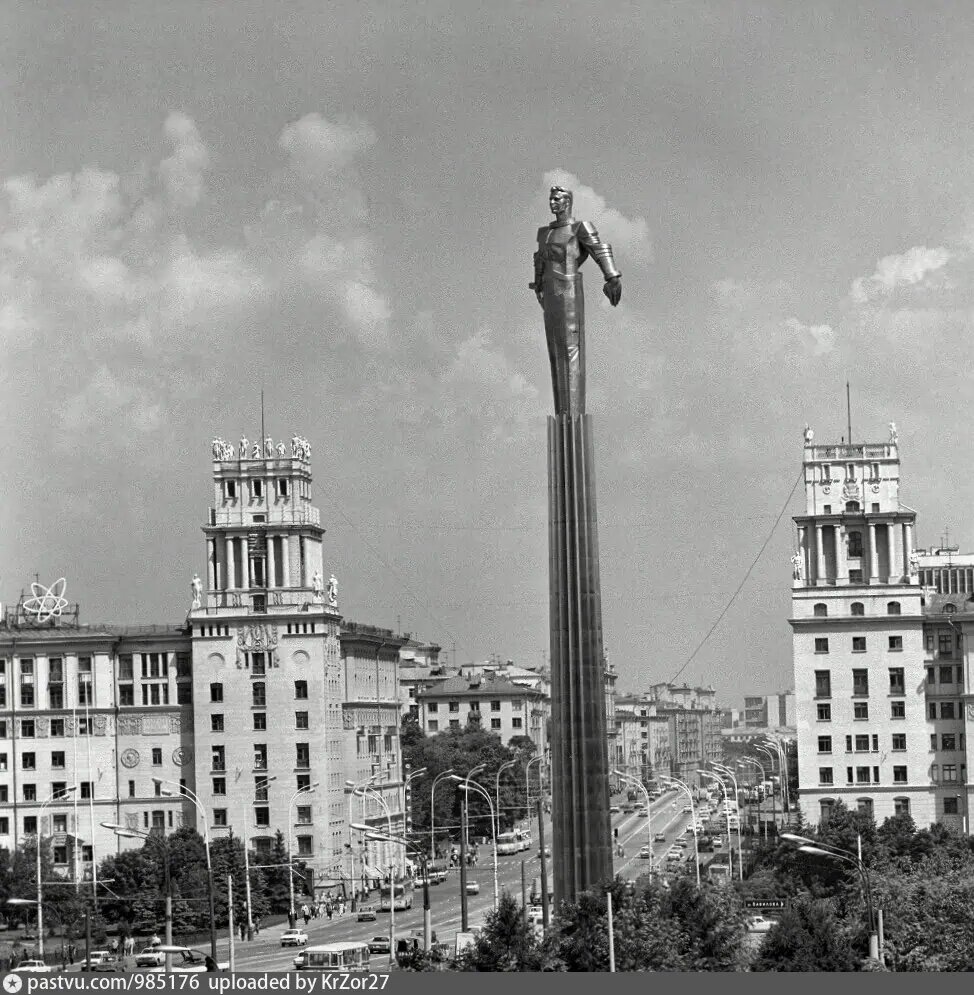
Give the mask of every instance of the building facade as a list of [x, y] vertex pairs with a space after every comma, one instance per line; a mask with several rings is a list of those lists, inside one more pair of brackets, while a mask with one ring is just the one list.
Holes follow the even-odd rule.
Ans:
[[941, 574], [941, 563], [926, 566], [913, 544], [916, 513], [900, 501], [900, 456], [895, 429], [886, 443], [818, 445], [807, 439], [804, 451], [805, 513], [796, 517], [798, 548], [793, 561], [792, 619], [801, 808], [810, 824], [825, 820], [836, 801], [873, 814], [878, 821], [899, 812], [908, 812], [920, 827], [939, 820], [967, 828], [968, 797], [965, 724], [971, 693], [966, 662], [966, 629], [974, 615], [962, 592], [942, 595], [919, 581]]

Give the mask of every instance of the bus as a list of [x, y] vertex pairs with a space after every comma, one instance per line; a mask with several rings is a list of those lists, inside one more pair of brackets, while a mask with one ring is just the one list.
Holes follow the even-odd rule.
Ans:
[[414, 886], [412, 881], [404, 881], [390, 885], [385, 883], [381, 885], [379, 911], [391, 911], [394, 902], [396, 912], [410, 910], [413, 905], [413, 896]]
[[520, 845], [517, 836], [515, 832], [498, 833], [496, 844], [496, 851], [498, 855], [503, 855], [516, 854], [520, 849]]
[[367, 942], [345, 941], [309, 946], [304, 950], [304, 965], [299, 969], [332, 973], [360, 973], [369, 971], [370, 953]]

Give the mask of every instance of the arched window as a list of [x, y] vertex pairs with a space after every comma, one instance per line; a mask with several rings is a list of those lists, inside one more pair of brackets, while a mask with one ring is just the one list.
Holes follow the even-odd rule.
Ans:
[[828, 614], [828, 609], [826, 603], [818, 603], [814, 605], [813, 611], [814, 617], [826, 617]]
[[856, 616], [864, 616], [864, 604], [860, 602], [853, 602], [850, 607], [851, 615]]
[[894, 798], [894, 815], [910, 815], [910, 800], [906, 797], [900, 797], [898, 798]]
[[873, 800], [870, 798], [859, 798], [856, 800], [857, 810], [860, 814], [873, 817], [874, 813], [874, 809]]
[[[863, 553], [862, 533], [859, 531], [850, 531], [848, 534], [848, 555], [851, 557], [861, 557]], [[847, 511], [852, 510], [858, 510], [858, 504], [855, 509], [851, 509], [847, 504]], [[850, 504], [855, 504], [855, 502], [850, 502]]]
[[957, 609], [955, 604], [951, 603], [946, 603], [943, 608], [943, 613], [948, 614], [955, 613]]
[[834, 809], [835, 803], [835, 799], [822, 799], [820, 802], [820, 825], [824, 826], [831, 819]]
[[[846, 512], [859, 512], [861, 509], [859, 502], [855, 501], [847, 501], [845, 508]], [[853, 555], [861, 555], [861, 551], [859, 554], [850, 554]]]
[[887, 604], [887, 615], [901, 615], [901, 606], [899, 602], [895, 601], [892, 601]]

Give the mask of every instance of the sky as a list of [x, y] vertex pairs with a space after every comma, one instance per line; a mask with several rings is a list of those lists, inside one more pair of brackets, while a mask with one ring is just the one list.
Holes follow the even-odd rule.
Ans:
[[595, 222], [623, 273], [623, 302], [614, 310], [601, 298], [595, 266], [586, 266], [588, 409], [594, 419], [605, 648], [628, 690], [675, 678], [715, 686], [724, 705], [791, 686], [790, 567], [805, 424], [824, 442], [846, 435], [846, 380], [851, 384], [853, 439], [884, 442], [891, 419], [899, 427], [903, 501], [918, 511], [918, 545], [972, 544], [968, 510], [974, 503], [968, 412], [974, 402], [973, 15], [967, 3], [575, 2], [278, 2], [62, 3], [0, 4], [0, 426], [4, 441], [0, 598], [12, 603], [37, 575], [46, 585], [63, 576], [85, 622], [179, 622], [189, 606], [192, 573], [206, 574], [202, 525], [212, 502], [210, 440], [260, 434], [260, 390], [273, 440], [303, 435], [312, 442], [315, 503], [322, 509], [325, 571], [340, 578], [343, 615], [440, 643], [449, 662], [499, 657], [535, 666], [548, 652], [546, 416], [553, 408], [541, 313], [530, 289], [533, 249], [553, 181], [575, 189], [575, 217]]

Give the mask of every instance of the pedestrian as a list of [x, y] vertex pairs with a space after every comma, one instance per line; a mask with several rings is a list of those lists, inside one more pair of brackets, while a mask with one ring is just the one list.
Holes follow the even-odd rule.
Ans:
[[245, 941], [247, 932], [247, 925], [245, 921], [241, 921], [240, 926], [240, 935], [241, 941]]
[[261, 918], [258, 914], [258, 916], [254, 917], [254, 923], [255, 933], [259, 935], [261, 926]]
[[328, 920], [331, 921], [333, 916], [333, 908], [331, 904], [327, 904], [325, 909]]
[[343, 917], [346, 913], [346, 904], [344, 900], [339, 901], [339, 916]]
[[117, 956], [119, 947], [117, 938], [113, 938], [109, 948], [111, 953], [113, 957]]

